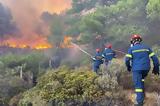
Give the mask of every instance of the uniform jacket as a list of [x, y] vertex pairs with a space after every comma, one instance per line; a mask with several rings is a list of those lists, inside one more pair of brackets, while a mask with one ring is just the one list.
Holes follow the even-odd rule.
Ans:
[[93, 59], [94, 60], [94, 64], [97, 65], [103, 64], [103, 59], [102, 61], [103, 56], [102, 58], [102, 53], [98, 52], [97, 52]]
[[115, 53], [112, 49], [106, 48], [105, 49], [103, 52], [102, 56], [103, 56], [105, 60], [110, 61], [114, 58], [116, 54]]
[[135, 44], [134, 46], [129, 48], [128, 53], [127, 55], [126, 53], [126, 57], [125, 62], [127, 67], [132, 67], [133, 72], [134, 71], [139, 70], [150, 70], [150, 58], [152, 59], [154, 67], [156, 67], [159, 71], [159, 61], [157, 57], [149, 47], [143, 44]]

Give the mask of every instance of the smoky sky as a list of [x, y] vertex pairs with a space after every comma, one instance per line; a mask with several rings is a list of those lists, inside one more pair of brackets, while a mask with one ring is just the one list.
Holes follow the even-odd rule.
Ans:
[[[48, 44], [48, 43], [47, 39], [50, 34], [50, 27], [48, 23], [50, 23], [52, 19], [48, 17], [55, 13], [58, 14], [64, 13], [67, 9], [71, 8], [71, 1], [73, 0], [0, 0], [0, 3], [4, 4], [0, 6], [0, 35], [3, 36], [7, 36], [7, 38], [2, 40], [4, 41], [3, 42], [7, 41], [8, 44], [17, 45], [22, 45], [20, 44], [26, 45], [30, 45], [28, 46], [34, 47], [38, 45], [44, 45]], [[42, 19], [42, 17], [43, 14], [45, 19]], [[18, 32], [14, 31], [18, 29]], [[45, 13], [46, 11], [46, 15], [44, 15]], [[16, 34], [13, 33], [17, 32], [16, 33]], [[12, 36], [15, 35], [17, 36]]]
[[53, 14], [50, 13], [46, 11], [47, 12], [43, 12], [41, 16], [41, 19], [48, 24], [50, 24], [53, 20], [54, 17]]
[[13, 21], [12, 15], [9, 9], [5, 7], [0, 3], [0, 37], [3, 38], [8, 35], [13, 35], [18, 31], [16, 27], [16, 25]]

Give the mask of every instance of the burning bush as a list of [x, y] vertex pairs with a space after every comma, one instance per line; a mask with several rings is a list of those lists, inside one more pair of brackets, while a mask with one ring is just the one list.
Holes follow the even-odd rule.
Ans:
[[113, 75], [114, 76], [107, 77], [110, 75], [106, 74], [101, 76], [97, 76], [94, 72], [90, 71], [90, 69], [86, 68], [80, 68], [73, 70], [71, 70], [67, 67], [62, 67], [54, 71], [48, 71], [44, 76], [40, 77], [38, 83], [36, 87], [23, 94], [23, 99], [18, 103], [21, 105], [31, 102], [36, 106], [39, 106], [35, 104], [37, 103], [46, 104], [50, 101], [54, 102], [56, 104], [65, 104], [68, 106], [90, 104], [95, 104], [99, 105], [106, 106], [106, 104], [110, 105], [122, 103], [122, 106], [128, 105], [123, 103], [128, 99], [126, 99], [124, 94], [122, 93], [117, 81], [117, 76]]

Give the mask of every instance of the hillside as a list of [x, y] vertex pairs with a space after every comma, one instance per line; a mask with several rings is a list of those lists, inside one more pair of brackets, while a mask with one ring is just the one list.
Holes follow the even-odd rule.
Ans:
[[[114, 62], [114, 64], [110, 66], [110, 70], [102, 69], [100, 76], [99, 76], [92, 72], [89, 68], [85, 67], [72, 70], [67, 67], [62, 67], [56, 70], [52, 70], [47, 72], [46, 74], [39, 78], [38, 85], [23, 94], [22, 98], [19, 103], [20, 106], [30, 103], [31, 103], [35, 106], [46, 106], [53, 103], [57, 106], [63, 105], [66, 106], [81, 106], [85, 104], [88, 106], [89, 104], [92, 106], [98, 105], [99, 106], [132, 106], [130, 105], [134, 103], [134, 91], [130, 90], [132, 87], [131, 74], [130, 74], [126, 71], [125, 70], [124, 66], [116, 62]], [[160, 92], [160, 86], [159, 88], [160, 79], [157, 78], [159, 77], [153, 78], [153, 75], [150, 75], [146, 81], [146, 92], [147, 90], [145, 104], [144, 106], [159, 106], [160, 100], [159, 102], [159, 97], [158, 92]]]
[[[160, 0], [41, 0], [20, 0], [0, 0], [0, 71], [0, 106], [32, 106], [51, 106], [55, 103], [55, 106], [129, 106], [133, 105], [135, 101], [134, 88], [132, 80], [132, 74], [127, 71], [124, 61], [125, 54], [126, 54], [131, 42], [130, 39], [132, 34], [139, 34], [142, 38], [142, 42], [152, 48], [155, 54], [160, 58]], [[116, 51], [117, 57], [108, 68], [102, 66], [100, 72], [96, 75], [92, 70], [92, 65], [93, 61], [92, 58], [95, 55], [96, 49], [104, 50], [105, 44], [112, 44], [112, 48]], [[152, 74], [152, 68], [145, 82], [146, 90], [145, 106], [160, 106], [160, 77]]]

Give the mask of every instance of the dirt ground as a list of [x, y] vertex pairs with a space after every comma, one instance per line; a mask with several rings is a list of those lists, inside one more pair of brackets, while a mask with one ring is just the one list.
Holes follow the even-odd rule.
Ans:
[[[144, 103], [144, 106], [160, 106], [160, 95], [157, 95], [159, 94], [155, 92], [149, 93], [147, 91]], [[124, 92], [127, 94], [128, 94], [129, 101], [130, 99], [132, 102], [131, 106], [134, 106], [136, 95], [135, 97], [134, 91], [128, 90]]]

